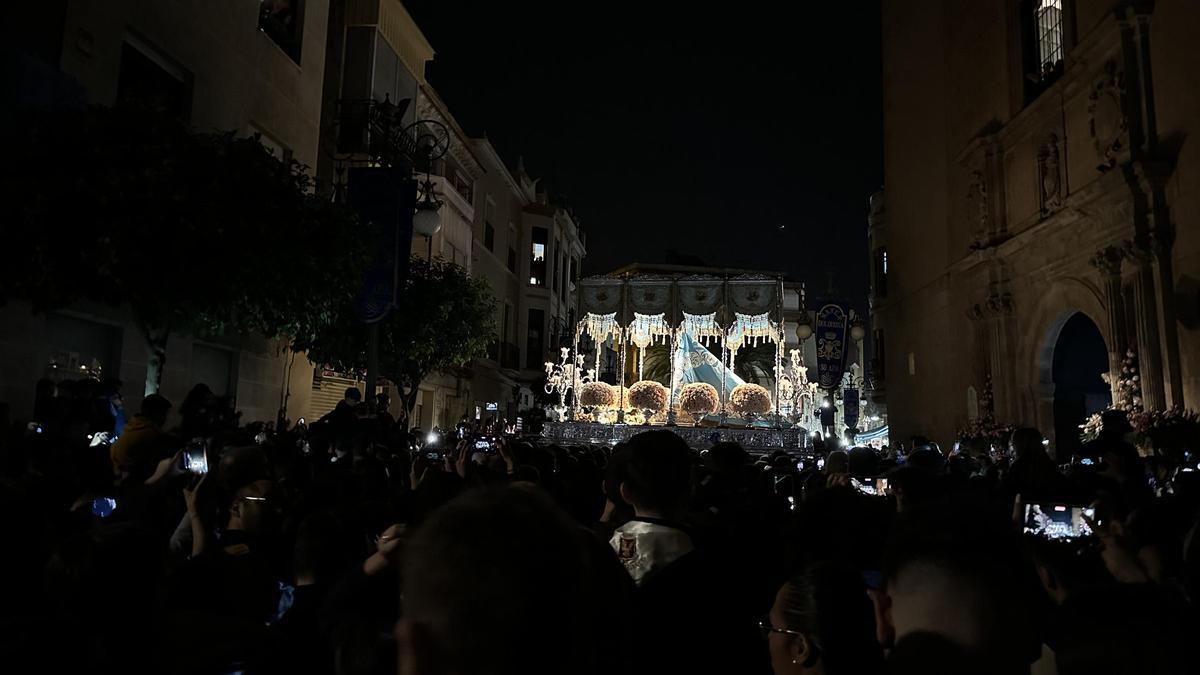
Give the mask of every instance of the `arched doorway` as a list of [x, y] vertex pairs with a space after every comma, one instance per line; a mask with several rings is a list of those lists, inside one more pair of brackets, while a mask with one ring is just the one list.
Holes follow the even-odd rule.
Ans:
[[1054, 343], [1052, 369], [1054, 388], [1053, 409], [1055, 437], [1058, 459], [1065, 459], [1080, 449], [1079, 427], [1091, 414], [1102, 410], [1111, 403], [1111, 390], [1101, 376], [1108, 371], [1108, 353], [1102, 334], [1090, 318], [1078, 311], [1067, 319]]

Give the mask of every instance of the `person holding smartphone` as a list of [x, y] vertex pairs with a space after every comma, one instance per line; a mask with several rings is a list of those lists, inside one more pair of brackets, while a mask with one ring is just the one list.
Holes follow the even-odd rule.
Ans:
[[164, 431], [167, 418], [172, 406], [169, 400], [159, 394], [151, 394], [143, 399], [139, 413], [133, 417], [116, 443], [110, 446], [109, 451], [114, 473], [119, 480], [130, 479], [141, 482], [152, 475], [158, 462], [169, 455], [174, 449], [179, 447], [179, 441]]

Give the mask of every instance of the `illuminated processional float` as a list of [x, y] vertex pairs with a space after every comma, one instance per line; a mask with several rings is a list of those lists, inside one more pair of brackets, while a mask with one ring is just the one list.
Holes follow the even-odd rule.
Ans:
[[[646, 425], [668, 425], [694, 447], [707, 447], [718, 441], [732, 441], [750, 449], [802, 449], [809, 438], [799, 419], [806, 400], [810, 409], [817, 385], [808, 382], [805, 367], [797, 350], [785, 355], [782, 277], [749, 274], [735, 277], [635, 274], [584, 278], [579, 285], [581, 317], [574, 327], [572, 348], [562, 347], [559, 362], [546, 362], [547, 392], [559, 396], [543, 435], [561, 442], [618, 442], [646, 429]], [[748, 347], [773, 347], [774, 362], [767, 387], [743, 381], [733, 370], [740, 351]], [[645, 378], [648, 351], [658, 345], [670, 356], [668, 382]], [[615, 373], [615, 384], [604, 383], [599, 377], [606, 362]]]

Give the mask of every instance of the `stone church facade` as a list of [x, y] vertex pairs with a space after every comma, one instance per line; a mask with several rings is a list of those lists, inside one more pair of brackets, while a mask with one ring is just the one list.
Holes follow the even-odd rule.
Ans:
[[1066, 448], [1081, 416], [1108, 401], [1103, 372], [1118, 372], [1127, 349], [1136, 351], [1147, 408], [1200, 407], [1200, 90], [1194, 83], [1200, 68], [1200, 4], [1190, 0], [883, 0], [885, 192], [872, 198], [871, 230], [873, 293], [877, 388], [886, 392], [893, 441], [906, 443], [912, 433], [946, 443], [972, 418], [992, 411], [998, 422], [1035, 426]]

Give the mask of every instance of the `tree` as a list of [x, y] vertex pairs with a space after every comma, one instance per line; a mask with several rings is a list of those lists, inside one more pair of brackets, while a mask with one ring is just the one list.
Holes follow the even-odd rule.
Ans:
[[[414, 257], [395, 307], [380, 325], [380, 371], [389, 379], [408, 390], [402, 398], [405, 409], [410, 415], [415, 406], [420, 382], [430, 375], [464, 366], [472, 359], [486, 355], [487, 347], [496, 338], [495, 302], [485, 280], [470, 277], [462, 267], [440, 259], [429, 261]], [[355, 372], [365, 370], [367, 361], [367, 327], [354, 317], [352, 303], [345, 302], [337, 320], [328, 323], [325, 330], [309, 339], [297, 340], [292, 347], [298, 351], [307, 351], [309, 359], [316, 363], [329, 365], [338, 370]]]
[[0, 302], [12, 297], [30, 302], [35, 312], [62, 307], [84, 299], [129, 307], [148, 349], [147, 394], [159, 389], [168, 336], [173, 332], [210, 335], [259, 333], [269, 338], [286, 336], [304, 339], [324, 330], [342, 304], [354, 296], [361, 284], [361, 261], [367, 256], [369, 235], [350, 212], [313, 193], [311, 179], [300, 164], [274, 157], [256, 138], [237, 137], [234, 132], [196, 133], [178, 121], [148, 109], [94, 107], [28, 116], [5, 143], [16, 171], [3, 183], [4, 239], [10, 254], [0, 273]]

